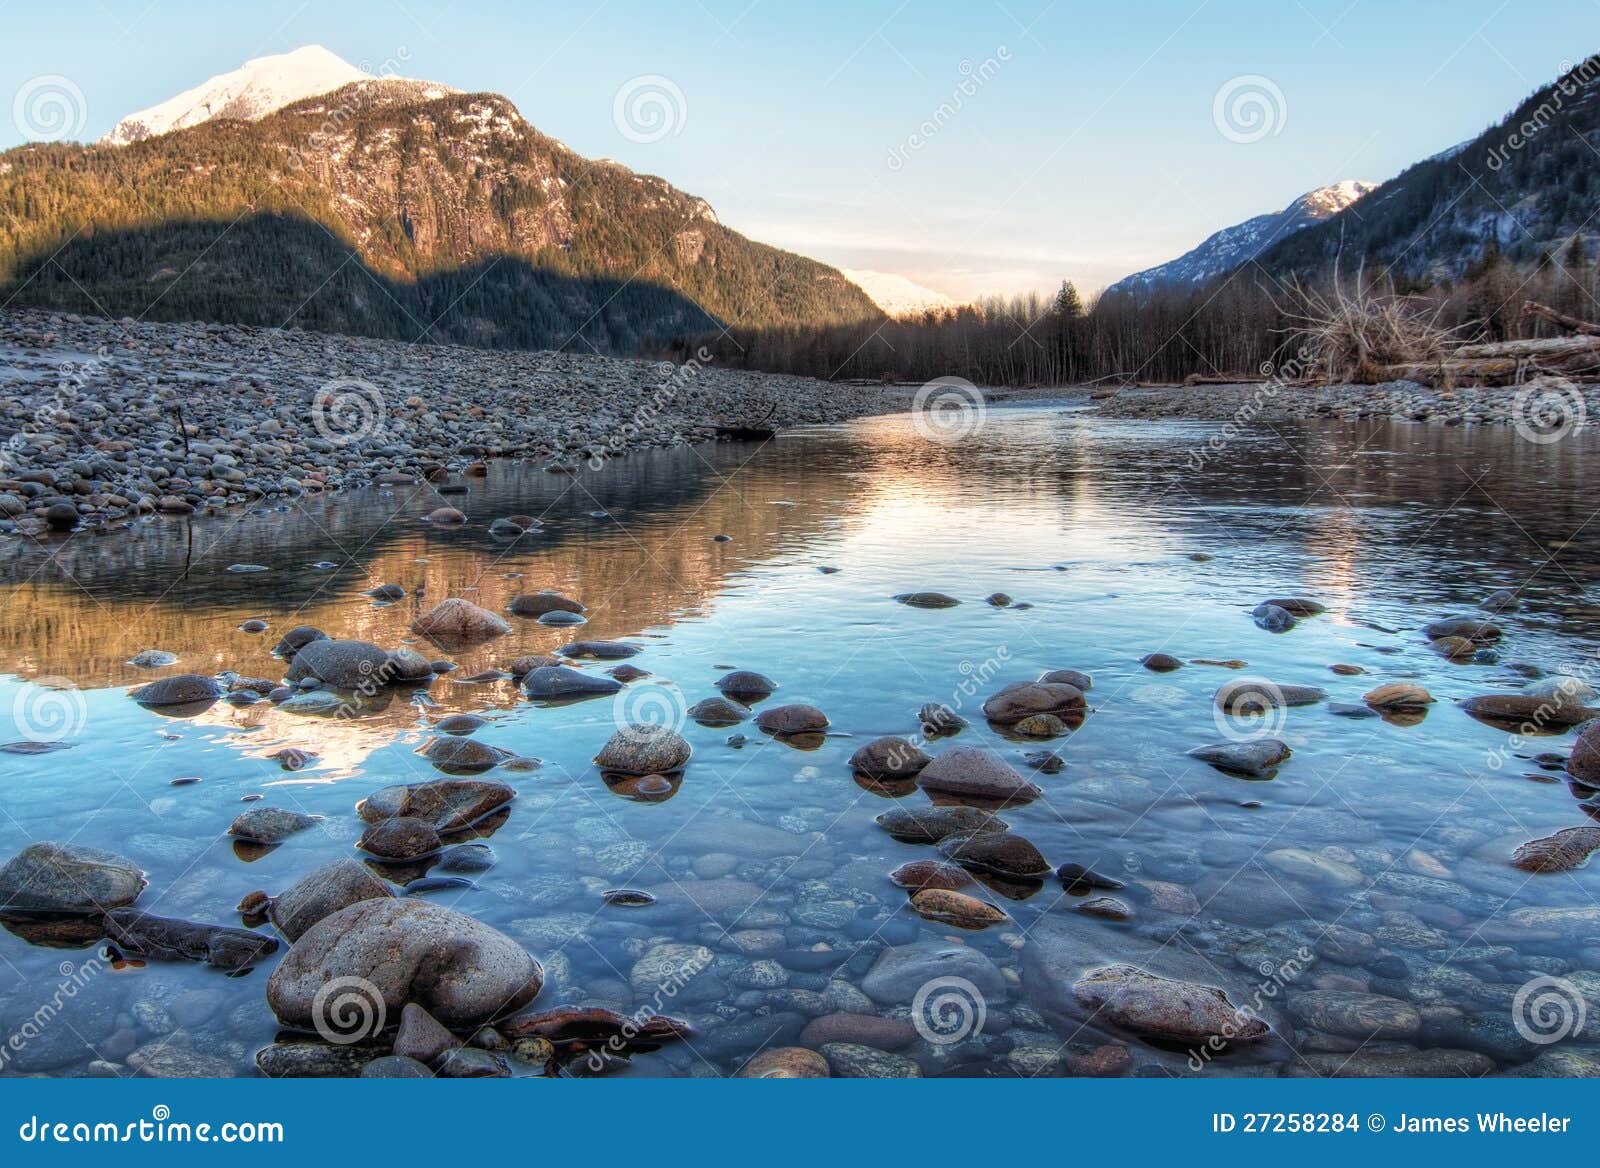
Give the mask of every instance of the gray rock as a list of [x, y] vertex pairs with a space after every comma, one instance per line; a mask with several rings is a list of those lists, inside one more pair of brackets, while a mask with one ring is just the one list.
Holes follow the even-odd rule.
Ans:
[[79, 845], [42, 842], [29, 845], [0, 868], [0, 908], [20, 911], [71, 914], [88, 914], [123, 907], [137, 899], [145, 884], [142, 871], [129, 860], [109, 852]]
[[286, 676], [292, 683], [314, 678], [330, 686], [349, 691], [377, 688], [389, 683], [387, 668], [391, 655], [384, 649], [365, 641], [321, 639], [309, 642], [295, 653]]
[[274, 845], [320, 821], [320, 817], [286, 809], [266, 807], [253, 807], [238, 815], [230, 826], [228, 834], [239, 839], [265, 845]]
[[926, 941], [884, 949], [860, 983], [860, 989], [875, 1001], [884, 1004], [909, 1004], [923, 986], [937, 978], [954, 977], [971, 982], [986, 999], [997, 1001], [1004, 996], [1006, 983], [997, 966], [985, 954], [968, 946], [938, 941]]
[[462, 913], [422, 900], [381, 899], [360, 901], [321, 920], [298, 939], [267, 981], [267, 1001], [282, 1024], [303, 1028], [312, 1026], [327, 1005], [318, 995], [325, 985], [339, 979], [355, 978], [367, 983], [387, 1012], [399, 1012], [407, 1002], [415, 1002], [447, 1027], [473, 1026], [513, 1012], [532, 1001], [542, 985], [543, 973], [538, 962], [504, 934]]
[[1219, 743], [1193, 749], [1188, 754], [1225, 772], [1255, 777], [1263, 777], [1271, 774], [1293, 754], [1287, 744], [1275, 737], [1248, 741]]
[[379, 878], [365, 865], [354, 859], [343, 859], [314, 870], [273, 900], [270, 910], [271, 921], [289, 941], [294, 942], [325, 917], [360, 901], [395, 897], [391, 886]]

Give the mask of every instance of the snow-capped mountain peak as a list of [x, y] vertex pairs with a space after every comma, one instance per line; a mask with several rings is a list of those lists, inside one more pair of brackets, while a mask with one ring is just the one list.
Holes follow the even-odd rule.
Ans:
[[1345, 180], [1309, 191], [1280, 211], [1261, 215], [1216, 232], [1195, 248], [1175, 260], [1134, 274], [1110, 286], [1106, 292], [1145, 294], [1162, 287], [1198, 285], [1232, 270], [1256, 257], [1289, 235], [1334, 216], [1377, 188], [1378, 184], [1359, 180]]
[[350, 64], [321, 45], [307, 45], [289, 52], [249, 60], [236, 70], [220, 74], [168, 100], [125, 117], [104, 139], [107, 144], [123, 145], [216, 119], [257, 120], [293, 102], [333, 91], [353, 82], [373, 79], [372, 75]]
[[883, 312], [892, 317], [918, 314], [929, 309], [954, 308], [957, 302], [947, 295], [917, 283], [901, 275], [871, 270], [846, 270], [841, 273], [861, 289]]

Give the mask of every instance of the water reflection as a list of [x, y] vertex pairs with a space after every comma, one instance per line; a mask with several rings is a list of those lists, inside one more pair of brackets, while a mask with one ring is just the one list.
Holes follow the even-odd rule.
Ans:
[[[665, 451], [570, 477], [502, 464], [464, 496], [398, 489], [306, 501], [283, 513], [141, 523], [136, 532], [4, 545], [0, 705], [18, 723], [46, 691], [82, 705], [59, 752], [7, 757], [0, 854], [61, 835], [130, 855], [150, 873], [145, 910], [229, 924], [251, 890], [281, 891], [316, 864], [356, 853], [356, 802], [384, 785], [439, 776], [417, 751], [445, 716], [482, 716], [474, 738], [539, 766], [489, 772], [518, 791], [509, 813], [476, 829], [495, 849], [493, 868], [423, 894], [501, 927], [550, 966], [545, 1002], [637, 1007], [631, 970], [660, 936], [714, 948], [716, 992], [681, 1003], [706, 1030], [693, 1051], [666, 1045], [622, 1073], [724, 1073], [772, 1037], [738, 1025], [794, 1011], [794, 992], [860, 985], [879, 947], [953, 933], [912, 913], [886, 873], [936, 850], [890, 839], [873, 821], [886, 806], [928, 802], [913, 784], [856, 776], [848, 757], [873, 736], [918, 734], [918, 709], [943, 702], [969, 722], [950, 744], [988, 747], [1045, 789], [1042, 799], [1002, 814], [1049, 859], [1115, 875], [1133, 920], [1091, 918], [1057, 883], [980, 874], [975, 888], [1013, 921], [961, 937], [1006, 976], [1007, 1043], [959, 1049], [933, 1068], [1014, 1074], [1067, 1037], [1044, 976], [1017, 956], [1022, 932], [1068, 928], [1076, 951], [1249, 990], [1258, 961], [1294, 952], [1312, 924], [1336, 921], [1376, 939], [1370, 963], [1328, 963], [1313, 976], [1467, 1014], [1501, 1010], [1500, 991], [1553, 962], [1588, 962], [1586, 929], [1541, 930], [1539, 913], [1591, 905], [1588, 870], [1531, 880], [1506, 866], [1509, 845], [1583, 820], [1565, 787], [1521, 778], [1563, 735], [1518, 747], [1453, 704], [1586, 658], [1600, 619], [1590, 591], [1600, 540], [1576, 486], [1594, 438], [1535, 448], [1504, 432], [1399, 425], [1256, 429], [1198, 460], [1215, 427], [1104, 421], [1078, 409], [991, 409], [987, 425], [960, 446], [928, 442], [902, 417], [790, 435], [771, 446]], [[586, 626], [563, 630], [511, 615], [512, 634], [448, 656], [457, 668], [420, 690], [387, 689], [356, 716], [306, 716], [261, 701], [167, 719], [128, 702], [123, 688], [181, 670], [279, 679], [275, 639], [294, 624], [436, 655], [409, 627], [440, 598], [463, 597], [504, 615], [513, 596], [554, 588], [588, 605]], [[99, 1053], [53, 1047], [30, 1066], [70, 1074], [181, 1032], [177, 1043], [243, 1074], [276, 1031], [257, 974], [225, 981], [202, 969], [154, 962], [108, 975], [83, 1032]], [[511, 679], [465, 680], [578, 639], [633, 641], [651, 702], [678, 719], [696, 754], [686, 770], [660, 779], [604, 775], [591, 762], [627, 707], [610, 699], [547, 707], [528, 703]], [[1328, 701], [1288, 712], [1280, 731], [1295, 753], [1269, 781], [1244, 782], [1186, 755], [1219, 736], [1211, 695], [1243, 674], [1328, 689]], [[977, 705], [1000, 686], [1059, 668], [1093, 673], [1089, 717], [1042, 743], [985, 723]], [[707, 727], [682, 716], [739, 667], [775, 677], [774, 702], [818, 705], [833, 725], [802, 744], [769, 738], [749, 722]], [[1495, 654], [1447, 661], [1417, 631], [1504, 586], [1521, 590]], [[8, 941], [0, 981], [0, 1030], [24, 1017], [60, 959], [37, 946], [83, 942], [47, 934]], [[249, 796], [325, 817], [279, 846], [242, 856], [225, 829]], [[1377, 683], [1418, 680], [1439, 700], [1423, 716], [1343, 717]], [[1329, 611], [1273, 636], [1247, 616], [1264, 597], [1316, 596]], [[489, 534], [491, 520], [517, 511], [543, 517], [539, 533], [510, 543]], [[918, 610], [890, 598], [923, 589], [957, 596], [958, 608]], [[468, 512], [467, 527], [435, 528], [420, 518], [442, 502]], [[645, 908], [606, 905], [603, 892], [627, 887], [658, 898]], [[1182, 1061], [1134, 1044], [1136, 1062], [1181, 1074]], [[728, 930], [764, 933], [769, 957], [729, 944]], [[127, 664], [150, 647], [178, 655], [164, 670]], [[1160, 649], [1186, 664], [1158, 675], [1138, 663]], [[376, 604], [365, 590], [397, 583], [405, 599]], [[316, 755], [299, 771], [279, 765], [285, 747]], [[1281, 1031], [1328, 1035], [1302, 1019], [1276, 1016]], [[412, 865], [385, 873], [397, 886], [429, 872]], [[1041, 750], [1060, 756], [1059, 773], [1027, 761]], [[1422, 1047], [1469, 1041], [1454, 1031]]]

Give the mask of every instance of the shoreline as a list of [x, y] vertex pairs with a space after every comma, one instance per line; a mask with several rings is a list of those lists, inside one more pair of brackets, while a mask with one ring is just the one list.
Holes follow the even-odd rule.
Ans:
[[548, 351], [480, 349], [210, 323], [145, 323], [24, 309], [0, 311], [0, 534], [112, 528], [147, 514], [220, 514], [233, 508], [373, 485], [446, 484], [477, 475], [486, 458], [517, 458], [563, 472], [642, 450], [711, 441], [716, 425], [758, 425], [776, 430], [906, 409], [910, 395], [895, 387], [845, 386], [813, 379], [717, 368], [703, 351], [683, 364]]

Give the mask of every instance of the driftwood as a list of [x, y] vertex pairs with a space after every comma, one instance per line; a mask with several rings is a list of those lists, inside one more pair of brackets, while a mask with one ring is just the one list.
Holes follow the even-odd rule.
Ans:
[[1591, 336], [1600, 337], [1600, 324], [1583, 320], [1560, 312], [1551, 307], [1529, 300], [1524, 302], [1522, 311], [1524, 315], [1539, 317], [1569, 331]]
[[1187, 387], [1215, 385], [1247, 384], [1263, 382], [1267, 379], [1258, 374], [1216, 375], [1193, 373], [1184, 378], [1183, 385]]
[[778, 402], [774, 401], [768, 411], [753, 425], [713, 422], [709, 424], [717, 438], [738, 441], [765, 441], [775, 437], [777, 431], [765, 424], [776, 412]]

